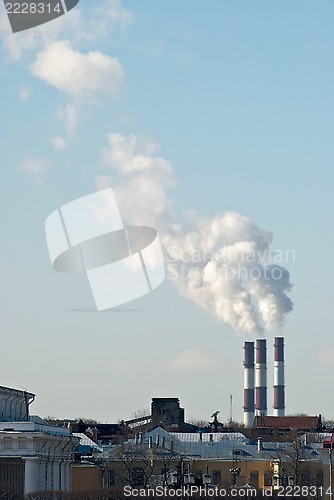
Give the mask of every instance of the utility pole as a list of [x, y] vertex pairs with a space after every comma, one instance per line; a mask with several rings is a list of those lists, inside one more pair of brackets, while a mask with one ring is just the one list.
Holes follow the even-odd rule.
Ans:
[[329, 500], [333, 500], [333, 470], [332, 451], [334, 447], [334, 432], [332, 432], [331, 437], [329, 443], [327, 440], [326, 445], [324, 442], [324, 447], [328, 448], [329, 454]]
[[330, 490], [329, 495], [329, 500], [332, 500], [333, 496], [333, 492], [332, 487], [333, 487], [332, 474], [332, 452], [333, 444], [331, 441], [329, 451], [329, 486]]
[[241, 470], [239, 467], [232, 467], [234, 468], [230, 468], [231, 478], [231, 486], [232, 488], [236, 488], [237, 484], [237, 479], [240, 474]]

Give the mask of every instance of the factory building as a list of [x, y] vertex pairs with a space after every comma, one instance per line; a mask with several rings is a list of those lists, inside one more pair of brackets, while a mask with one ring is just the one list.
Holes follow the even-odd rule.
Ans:
[[184, 408], [180, 407], [180, 402], [178, 398], [153, 398], [151, 405], [151, 419], [152, 427], [161, 426], [168, 430], [187, 432], [193, 432], [198, 428], [195, 426], [185, 422], [185, 412]]

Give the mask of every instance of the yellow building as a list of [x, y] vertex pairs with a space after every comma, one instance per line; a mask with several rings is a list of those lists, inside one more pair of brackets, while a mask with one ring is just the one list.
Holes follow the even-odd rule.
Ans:
[[118, 446], [112, 447], [99, 456], [99, 466], [93, 467], [75, 465], [73, 471], [73, 491], [83, 491], [85, 485], [89, 485], [81, 478], [85, 474], [92, 478], [89, 483], [92, 489], [102, 488], [131, 486], [136, 488], [161, 485], [210, 484], [228, 489], [232, 486], [242, 487], [247, 485], [258, 490], [267, 489], [275, 489], [290, 485], [324, 486], [328, 483], [322, 450], [321, 446], [315, 447], [307, 446], [299, 441], [295, 443], [264, 443], [260, 440], [252, 444], [242, 433], [208, 433], [200, 435], [199, 433], [168, 433], [161, 428], [157, 428], [145, 435]]

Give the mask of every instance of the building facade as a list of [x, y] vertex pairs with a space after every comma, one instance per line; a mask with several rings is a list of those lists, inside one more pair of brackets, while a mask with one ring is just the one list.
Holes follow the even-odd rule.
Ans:
[[[184, 485], [188, 484], [220, 486], [227, 489], [234, 485], [238, 487], [250, 486], [259, 490], [272, 489], [287, 485], [324, 486], [327, 466], [320, 451], [321, 447], [305, 445], [300, 441], [293, 443], [263, 443], [261, 439], [253, 443], [241, 433], [183, 433], [167, 432], [161, 428], [157, 428], [138, 438], [111, 448], [100, 454], [95, 465], [96, 469], [100, 469], [100, 487], [122, 487], [129, 485], [135, 488], [162, 485]], [[85, 473], [84, 465], [76, 469], [76, 477], [79, 485], [81, 476]]]
[[49, 426], [37, 417], [34, 422], [29, 415], [29, 405], [35, 399], [33, 394], [9, 388], [0, 387], [0, 403], [2, 408], [0, 426], [0, 484], [14, 493], [23, 495], [39, 491], [66, 491], [70, 492], [72, 487], [71, 468], [74, 448], [78, 445], [79, 439], [73, 436], [69, 429], [65, 428]]

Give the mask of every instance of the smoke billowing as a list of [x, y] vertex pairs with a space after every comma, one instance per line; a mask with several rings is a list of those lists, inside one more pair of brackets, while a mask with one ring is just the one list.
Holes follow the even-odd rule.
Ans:
[[212, 314], [220, 321], [230, 324], [236, 331], [256, 334], [267, 331], [276, 330], [283, 326], [286, 314], [292, 310], [293, 304], [287, 294], [291, 289], [289, 272], [279, 264], [282, 256], [271, 249], [272, 237], [270, 232], [262, 229], [249, 218], [234, 212], [226, 212], [211, 218], [203, 217], [194, 210], [185, 212], [181, 220], [177, 220], [172, 213], [169, 191], [176, 183], [171, 163], [157, 155], [155, 143], [141, 143], [135, 135], [127, 137], [116, 133], [108, 135], [109, 147], [102, 153], [107, 175], [100, 176], [95, 180], [99, 189], [113, 187], [123, 218], [130, 224], [139, 225], [146, 224], [157, 228], [165, 252], [168, 276], [182, 295], [194, 301], [198, 306]]

